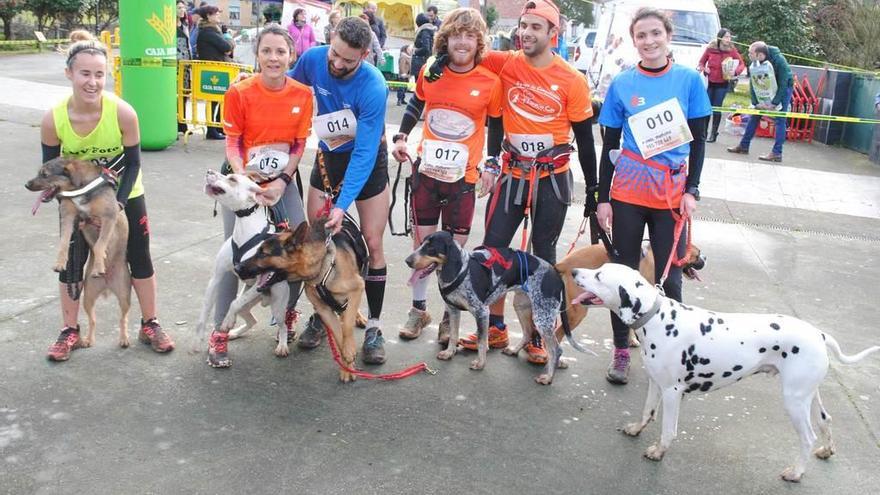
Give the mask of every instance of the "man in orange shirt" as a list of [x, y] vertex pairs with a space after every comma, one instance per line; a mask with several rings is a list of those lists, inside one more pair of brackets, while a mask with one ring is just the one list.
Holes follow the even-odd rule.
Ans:
[[[523, 49], [513, 52], [491, 52], [482, 64], [501, 77], [503, 91], [503, 172], [493, 189], [486, 220], [486, 232], [483, 244], [490, 247], [508, 247], [520, 225], [524, 220], [522, 249], [534, 249], [535, 255], [551, 263], [556, 262], [556, 243], [561, 232], [572, 196], [572, 177], [569, 169], [570, 141], [573, 130], [586, 186], [585, 216], [595, 211], [596, 159], [590, 120], [593, 114], [586, 79], [551, 50], [559, 36], [560, 12], [551, 0], [530, 0], [523, 6], [518, 31]], [[508, 346], [507, 330], [503, 320], [504, 302], [504, 298], [491, 307], [489, 343], [494, 349]], [[548, 358], [537, 332], [535, 338], [526, 348], [529, 362], [543, 364]], [[475, 333], [460, 340], [459, 345], [476, 351], [477, 341]], [[490, 121], [490, 151], [493, 146], [492, 139], [501, 140], [501, 133], [494, 130]]]
[[[447, 71], [442, 79], [430, 84], [425, 81], [424, 74], [418, 74], [415, 95], [411, 100], [402, 120], [399, 133], [395, 135], [393, 155], [400, 162], [410, 160], [406, 147], [407, 138], [424, 110], [426, 116], [417, 159], [413, 165], [412, 205], [415, 247], [427, 236], [436, 231], [442, 213], [443, 229], [451, 233], [460, 245], [466, 244], [473, 219], [476, 181], [481, 180], [480, 196], [487, 194], [500, 170], [497, 160], [498, 149], [488, 158], [482, 169], [477, 169], [483, 161], [483, 147], [486, 140], [485, 123], [487, 117], [498, 119], [501, 115], [502, 97], [500, 80], [496, 74], [478, 63], [485, 52], [487, 27], [479, 12], [470, 8], [459, 8], [448, 13], [435, 38], [435, 55], [448, 58]], [[425, 273], [415, 272], [411, 280], [413, 299], [408, 320], [398, 335], [404, 339], [416, 339], [431, 320], [425, 305], [429, 278]], [[442, 346], [448, 342], [448, 315], [444, 314], [438, 341]]]

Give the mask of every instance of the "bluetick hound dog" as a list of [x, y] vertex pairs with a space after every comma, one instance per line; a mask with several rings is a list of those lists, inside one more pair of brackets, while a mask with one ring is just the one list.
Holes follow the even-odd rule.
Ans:
[[[461, 311], [468, 311], [474, 315], [477, 324], [478, 356], [471, 364], [471, 369], [480, 370], [485, 366], [488, 347], [489, 306], [512, 290], [516, 291], [514, 305], [524, 331], [522, 341], [515, 347], [504, 350], [506, 354], [514, 355], [531, 340], [533, 328], [540, 332], [550, 356], [542, 373], [535, 380], [542, 385], [551, 383], [562, 353], [554, 334], [557, 317], [561, 315], [565, 334], [572, 346], [583, 352], [589, 352], [572, 339], [564, 309], [566, 305], [563, 280], [550, 264], [526, 252], [504, 248], [491, 248], [481, 247], [469, 252], [459, 246], [449, 232], [437, 232], [426, 237], [422, 244], [406, 259], [407, 265], [415, 270], [414, 277], [425, 277], [439, 268], [438, 280], [440, 292], [446, 304], [449, 315], [451, 345], [437, 355], [438, 359], [447, 360], [454, 356], [458, 340]], [[522, 323], [531, 321], [534, 325]]]
[[796, 483], [803, 475], [806, 462], [817, 439], [812, 422], [818, 423], [822, 443], [812, 452], [819, 458], [827, 459], [835, 452], [831, 432], [831, 417], [823, 407], [817, 387], [825, 377], [829, 364], [827, 347], [838, 360], [846, 364], [854, 363], [879, 350], [880, 346], [873, 346], [853, 356], [844, 355], [835, 339], [806, 322], [789, 316], [739, 313], [718, 313], [682, 304], [666, 297], [636, 271], [620, 264], [606, 264], [597, 270], [577, 269], [573, 271], [574, 281], [586, 291], [572, 302], [608, 308], [639, 333], [642, 340], [643, 359], [649, 378], [648, 392], [641, 421], [629, 424], [623, 430], [627, 435], [637, 436], [656, 415], [662, 402], [663, 415], [661, 440], [647, 449], [645, 457], [660, 461], [676, 436], [681, 397], [685, 393], [715, 390], [757, 373], [779, 374], [782, 382], [784, 406], [800, 438], [800, 452], [796, 462], [781, 473], [782, 479]]

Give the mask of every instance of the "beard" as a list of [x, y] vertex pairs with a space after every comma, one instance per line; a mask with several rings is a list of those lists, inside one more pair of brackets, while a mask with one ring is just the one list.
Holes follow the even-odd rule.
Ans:
[[332, 77], [339, 79], [344, 79], [360, 67], [360, 62], [355, 68], [338, 70], [334, 68], [332, 63], [328, 59], [327, 64], [328, 71]]

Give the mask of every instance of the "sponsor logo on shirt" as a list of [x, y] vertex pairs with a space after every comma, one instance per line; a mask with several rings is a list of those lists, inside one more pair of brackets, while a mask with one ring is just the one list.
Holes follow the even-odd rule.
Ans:
[[634, 95], [631, 99], [630, 104], [635, 107], [644, 106], [646, 103], [645, 98]]
[[508, 102], [512, 110], [523, 117], [536, 122], [549, 122], [555, 119], [562, 111], [562, 103], [557, 95], [547, 89], [536, 87], [523, 85], [522, 83], [518, 83], [509, 90], [507, 96]]
[[323, 96], [330, 96], [331, 92], [329, 90], [322, 88], [324, 87], [318, 86], [316, 83], [315, 87], [319, 93]]
[[291, 111], [292, 114], [299, 114], [301, 110], [299, 106], [294, 106]]
[[476, 127], [472, 119], [463, 114], [453, 110], [445, 109], [432, 109], [428, 114], [426, 121], [429, 128], [434, 135], [441, 139], [452, 141], [458, 141], [469, 138], [476, 131]]

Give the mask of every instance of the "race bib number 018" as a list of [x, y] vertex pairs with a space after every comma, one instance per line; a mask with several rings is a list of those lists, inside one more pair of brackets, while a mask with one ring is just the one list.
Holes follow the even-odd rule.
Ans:
[[469, 153], [467, 146], [463, 144], [429, 139], [425, 139], [422, 145], [423, 151], [423, 159], [418, 171], [439, 181], [450, 183], [456, 182], [464, 177], [468, 163]]
[[530, 158], [537, 156], [540, 152], [553, 147], [554, 143], [552, 134], [509, 134], [509, 140], [522, 154], [522, 156]]
[[687, 124], [686, 119], [677, 98], [673, 98], [635, 114], [628, 118], [628, 123], [643, 158], [647, 159], [692, 141], [693, 137]]
[[349, 109], [345, 109], [330, 113], [316, 116], [313, 121], [313, 127], [318, 138], [324, 142], [331, 151], [352, 141], [356, 135], [357, 123], [354, 113]]

